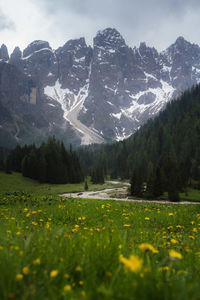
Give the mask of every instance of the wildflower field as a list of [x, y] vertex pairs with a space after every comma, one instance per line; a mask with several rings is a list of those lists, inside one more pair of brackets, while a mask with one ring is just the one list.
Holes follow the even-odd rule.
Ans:
[[63, 199], [58, 197], [44, 196], [34, 196], [20, 193], [0, 196], [0, 299], [121, 299], [191, 299], [199, 299], [200, 295], [200, 205], [169, 205], [165, 204], [122, 202], [116, 201]]

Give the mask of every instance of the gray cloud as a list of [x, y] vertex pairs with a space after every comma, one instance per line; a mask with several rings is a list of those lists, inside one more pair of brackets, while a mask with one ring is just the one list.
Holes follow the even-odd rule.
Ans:
[[13, 29], [15, 28], [14, 24], [2, 11], [1, 9], [0, 11], [0, 31], [7, 29]]
[[120, 31], [127, 41], [130, 46], [134, 46], [141, 41], [146, 41], [151, 45], [153, 45], [159, 49], [163, 49], [176, 39], [180, 34], [192, 40], [197, 40], [197, 33], [194, 35], [194, 29], [196, 22], [200, 28], [200, 22], [196, 15], [200, 10], [200, 1], [198, 0], [140, 0], [103, 0], [99, 1], [93, 0], [57, 0], [55, 4], [55, 0], [34, 0], [46, 15], [47, 17], [51, 18], [55, 27], [53, 31], [66, 33], [67, 38], [71, 33], [71, 38], [78, 37], [78, 35], [84, 35], [90, 44], [97, 30], [107, 27], [115, 27]]
[[[84, 36], [88, 44], [92, 44], [92, 40], [98, 31], [108, 27], [113, 27], [119, 30], [129, 46], [139, 46], [139, 43], [145, 41], [149, 46], [153, 46], [160, 51], [164, 49], [174, 42], [179, 35], [184, 36], [188, 41], [200, 44], [200, 36], [197, 29], [200, 28], [200, 0], [96, 0], [20, 0], [14, 2], [14, 0], [0, 0], [0, 22], [1, 38], [12, 48], [17, 44], [23, 48], [30, 42], [35, 39], [43, 39], [48, 40], [53, 48], [57, 48], [70, 39], [78, 38]], [[9, 17], [14, 20], [16, 27], [14, 32], [14, 24], [7, 18]], [[2, 10], [7, 13], [8, 17], [2, 14]], [[2, 29], [11, 29], [7, 31]], [[20, 6], [20, 10], [16, 9]]]

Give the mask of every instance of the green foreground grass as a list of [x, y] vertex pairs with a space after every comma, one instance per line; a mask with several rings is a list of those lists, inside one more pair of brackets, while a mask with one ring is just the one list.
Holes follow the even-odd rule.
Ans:
[[[200, 257], [200, 209], [199, 205], [165, 205], [150, 203], [126, 203], [115, 201], [64, 199], [52, 196], [37, 196], [5, 195], [0, 197], [0, 299], [100, 299], [164, 299], [168, 300], [199, 299]], [[142, 242], [148, 244], [141, 247]], [[175, 250], [174, 254], [169, 250]]]

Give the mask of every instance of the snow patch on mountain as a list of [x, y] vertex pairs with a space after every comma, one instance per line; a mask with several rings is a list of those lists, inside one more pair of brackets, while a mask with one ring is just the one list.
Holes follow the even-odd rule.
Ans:
[[[169, 101], [170, 101], [175, 90], [171, 85], [166, 82], [162, 80], [160, 80], [160, 82], [162, 86], [162, 88], [158, 87], [159, 88], [149, 88], [148, 90], [142, 91], [138, 93], [136, 95], [130, 94], [129, 97], [133, 98], [132, 106], [131, 104], [129, 108], [123, 110], [123, 113], [127, 116], [133, 118], [136, 112], [138, 114], [144, 113], [147, 110], [151, 110], [153, 115], [157, 114], [163, 105]], [[138, 103], [138, 99], [139, 100], [141, 96], [148, 95], [146, 94], [151, 93], [156, 96], [155, 97], [155, 101], [149, 104], [142, 104]]]
[[80, 89], [77, 95], [71, 91], [67, 88], [63, 89], [58, 79], [54, 86], [46, 86], [44, 89], [44, 94], [50, 98], [60, 103], [61, 106], [64, 113], [64, 118], [68, 120], [67, 116], [76, 106], [81, 104], [81, 108], [84, 102], [84, 101], [88, 95], [88, 91], [89, 85], [88, 83]]

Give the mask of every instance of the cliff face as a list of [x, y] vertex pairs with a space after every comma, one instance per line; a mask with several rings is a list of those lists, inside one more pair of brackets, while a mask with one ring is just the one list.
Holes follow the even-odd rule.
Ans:
[[[160, 53], [154, 48], [148, 47], [145, 43], [141, 43], [139, 48], [130, 48], [116, 29], [108, 28], [102, 31], [98, 32], [93, 42], [93, 47], [87, 46], [84, 38], [69, 41], [63, 46], [53, 51], [48, 42], [36, 40], [32, 43], [22, 52], [17, 46], [9, 58], [7, 49], [4, 44], [0, 49], [0, 102], [8, 113], [4, 112], [4, 116], [10, 114], [11, 120], [5, 124], [1, 115], [0, 130], [13, 129], [9, 131], [14, 140], [22, 143], [31, 141], [32, 138], [40, 141], [49, 135], [55, 134], [58, 138], [63, 138], [65, 142], [78, 144], [83, 143], [101, 142], [105, 140], [120, 140], [130, 135], [149, 119], [154, 117], [166, 106], [167, 102], [181, 94], [184, 90], [200, 82], [200, 46], [189, 43], [180, 36], [169, 48]], [[26, 130], [22, 124], [26, 124]]]

